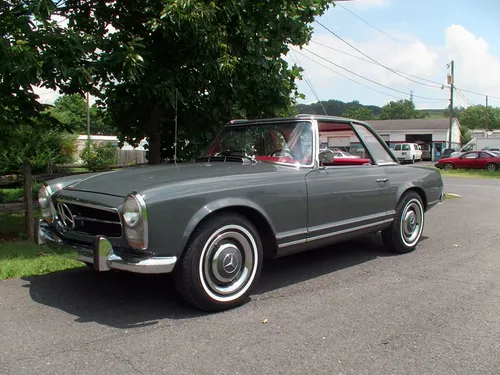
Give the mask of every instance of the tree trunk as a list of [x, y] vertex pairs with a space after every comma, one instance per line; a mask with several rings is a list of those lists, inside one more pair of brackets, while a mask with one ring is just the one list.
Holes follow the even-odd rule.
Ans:
[[161, 164], [161, 144], [160, 125], [160, 121], [161, 117], [159, 104], [155, 104], [151, 111], [149, 121], [148, 127], [149, 141], [149, 147], [148, 164]]

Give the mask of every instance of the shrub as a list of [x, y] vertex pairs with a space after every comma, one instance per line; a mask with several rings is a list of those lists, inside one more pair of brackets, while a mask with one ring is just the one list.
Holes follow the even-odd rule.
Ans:
[[71, 162], [71, 148], [75, 142], [76, 136], [63, 131], [51, 130], [41, 126], [20, 125], [14, 129], [9, 129], [9, 131], [0, 141], [0, 174], [17, 173], [21, 173], [24, 160], [28, 159], [32, 168], [32, 173], [44, 173], [50, 160], [54, 164]]
[[85, 166], [91, 171], [96, 171], [105, 170], [116, 164], [118, 160], [117, 161], [116, 147], [109, 143], [105, 143], [101, 144], [93, 142], [89, 140], [86, 143], [80, 155], [80, 156], [83, 161]]

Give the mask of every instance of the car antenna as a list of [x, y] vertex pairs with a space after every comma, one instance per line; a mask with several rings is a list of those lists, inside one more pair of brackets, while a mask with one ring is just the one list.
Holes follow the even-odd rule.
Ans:
[[178, 125], [177, 118], [177, 87], [175, 90], [175, 116], [174, 121], [175, 125], [174, 136], [174, 162], [177, 166], [177, 129]]

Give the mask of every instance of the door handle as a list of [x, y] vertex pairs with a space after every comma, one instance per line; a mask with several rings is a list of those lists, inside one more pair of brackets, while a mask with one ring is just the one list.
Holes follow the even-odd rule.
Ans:
[[378, 182], [386, 182], [390, 180], [387, 178], [380, 178], [375, 180]]

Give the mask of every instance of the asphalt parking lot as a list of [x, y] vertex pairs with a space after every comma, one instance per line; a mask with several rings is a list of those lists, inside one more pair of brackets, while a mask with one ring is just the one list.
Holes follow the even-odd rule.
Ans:
[[500, 247], [500, 180], [446, 179], [445, 191], [460, 194], [462, 198], [445, 201], [428, 213], [423, 239], [415, 253], [395, 257], [385, 251], [376, 235], [357, 241], [273, 261], [265, 265], [261, 281], [250, 302], [240, 308], [217, 314], [203, 314], [185, 305], [174, 292], [170, 278], [112, 273], [99, 274], [89, 269], [79, 269], [42, 276], [0, 281], [0, 374], [158, 374], [405, 374], [498, 374], [500, 370]]

